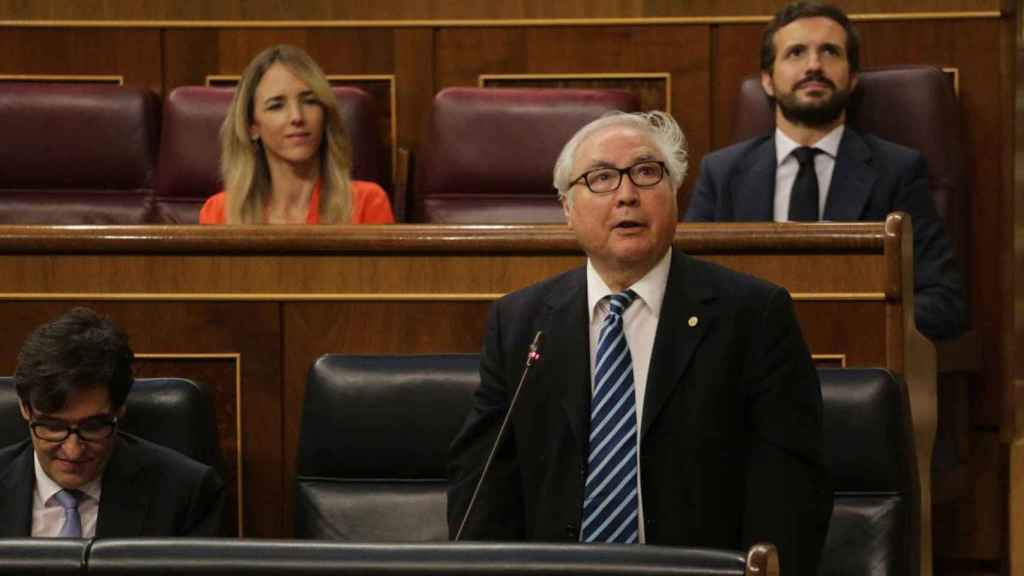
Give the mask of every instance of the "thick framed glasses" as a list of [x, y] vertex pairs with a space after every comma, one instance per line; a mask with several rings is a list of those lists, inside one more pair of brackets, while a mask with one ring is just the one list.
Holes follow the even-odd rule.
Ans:
[[63, 442], [72, 434], [76, 434], [80, 440], [89, 441], [100, 441], [108, 438], [116, 431], [118, 421], [116, 417], [96, 418], [86, 420], [75, 426], [71, 426], [63, 422], [47, 420], [32, 420], [29, 425], [34, 435], [39, 439], [51, 442]]
[[600, 168], [586, 172], [570, 183], [570, 188], [582, 182], [593, 194], [601, 195], [613, 192], [620, 187], [623, 175], [627, 175], [630, 180], [636, 187], [643, 188], [653, 187], [661, 182], [667, 173], [667, 169], [663, 161], [643, 161], [621, 169], [612, 167]]

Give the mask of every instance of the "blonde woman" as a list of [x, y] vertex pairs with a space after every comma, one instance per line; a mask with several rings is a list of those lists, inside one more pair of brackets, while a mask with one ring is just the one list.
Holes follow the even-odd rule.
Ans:
[[221, 132], [221, 172], [226, 189], [209, 198], [200, 211], [200, 224], [320, 224], [392, 223], [394, 219], [386, 193], [376, 183], [352, 180], [350, 174], [352, 159], [351, 149], [334, 95], [318, 65], [302, 49], [279, 44], [263, 51], [247, 67], [236, 90]]

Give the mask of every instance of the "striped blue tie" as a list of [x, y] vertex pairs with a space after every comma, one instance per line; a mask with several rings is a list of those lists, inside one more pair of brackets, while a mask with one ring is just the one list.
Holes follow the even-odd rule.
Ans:
[[609, 311], [602, 324], [597, 347], [594, 386], [591, 403], [591, 432], [582, 526], [580, 538], [584, 542], [635, 543], [638, 539], [637, 452], [637, 429], [632, 360], [625, 336], [622, 315], [637, 296], [631, 289], [608, 297]]

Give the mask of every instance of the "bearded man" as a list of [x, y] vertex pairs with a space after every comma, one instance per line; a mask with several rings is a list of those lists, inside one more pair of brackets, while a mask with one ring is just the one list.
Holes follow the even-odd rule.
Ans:
[[761, 52], [761, 84], [774, 106], [776, 129], [771, 133], [713, 152], [703, 159], [685, 221], [883, 221], [888, 213], [902, 210], [911, 216], [914, 237], [915, 315], [918, 330], [933, 340], [957, 338], [965, 329], [966, 311], [963, 283], [929, 189], [926, 162], [919, 152], [846, 127], [846, 108], [859, 71], [859, 36], [846, 15], [838, 8], [825, 4], [798, 2], [781, 8], [763, 34]]

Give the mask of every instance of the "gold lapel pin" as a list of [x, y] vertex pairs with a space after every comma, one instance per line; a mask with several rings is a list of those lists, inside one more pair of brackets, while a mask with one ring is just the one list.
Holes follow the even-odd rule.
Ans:
[[689, 317], [688, 322], [689, 327], [696, 327], [698, 323], [698, 319], [697, 316], [693, 316]]

